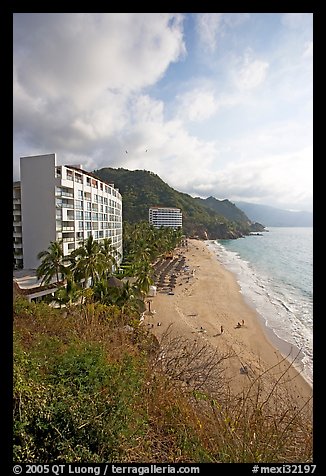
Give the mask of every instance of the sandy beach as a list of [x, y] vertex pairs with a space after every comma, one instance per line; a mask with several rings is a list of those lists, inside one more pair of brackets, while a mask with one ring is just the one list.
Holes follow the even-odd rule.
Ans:
[[[271, 369], [268, 373], [274, 380], [283, 375], [282, 381], [288, 380], [287, 386], [292, 397], [297, 400], [298, 404], [306, 402], [312, 395], [312, 388], [300, 373], [300, 366], [289, 365], [289, 361], [284, 359], [289, 350], [282, 346], [277, 349], [268, 337], [261, 318], [251, 306], [245, 301], [234, 275], [224, 268], [219, 262], [215, 254], [207, 248], [205, 242], [197, 240], [188, 240], [188, 247], [179, 249], [181, 254], [185, 256], [185, 264], [189, 267], [179, 272], [173, 294], [158, 289], [157, 295], [151, 299], [150, 307], [154, 313], [146, 313], [144, 322], [159, 339], [169, 328], [169, 334], [175, 336], [179, 335], [192, 341], [196, 340], [204, 343], [221, 352], [232, 352], [233, 356], [227, 360], [227, 373], [232, 388], [236, 391], [240, 391], [253, 379], [267, 370]], [[288, 358], [293, 360], [297, 354], [293, 349], [293, 354]], [[238, 328], [237, 323], [245, 323]], [[241, 372], [245, 368], [249, 373]]]

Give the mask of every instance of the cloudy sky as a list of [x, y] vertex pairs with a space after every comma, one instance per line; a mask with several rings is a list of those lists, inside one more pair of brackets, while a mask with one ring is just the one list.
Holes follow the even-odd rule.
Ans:
[[45, 14], [14, 14], [13, 90], [14, 96], [14, 150], [13, 163], [14, 179], [19, 180], [19, 156], [57, 152], [58, 164], [83, 164], [88, 171], [109, 166], [153, 171], [176, 190], [205, 198], [212, 195], [219, 199], [239, 200], [298, 210], [312, 210], [313, 132], [312, 116], [313, 106], [312, 64], [313, 60], [313, 15], [309, 13], [209, 13], [179, 14], [157, 13]]

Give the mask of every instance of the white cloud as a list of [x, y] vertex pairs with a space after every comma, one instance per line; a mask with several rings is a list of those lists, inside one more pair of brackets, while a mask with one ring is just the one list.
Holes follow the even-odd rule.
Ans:
[[248, 159], [240, 162], [232, 162], [219, 171], [208, 175], [205, 180], [194, 180], [188, 187], [193, 196], [200, 196], [205, 197], [212, 195], [219, 199], [227, 198], [233, 201], [246, 201], [256, 203], [268, 204], [285, 208], [291, 204], [295, 204], [296, 209], [311, 209], [313, 188], [312, 183], [311, 149], [303, 149], [293, 153], [278, 155], [278, 154], [262, 157], [252, 160]]
[[312, 13], [285, 13], [282, 17], [282, 24], [290, 29], [301, 29], [311, 22], [313, 15]]
[[[196, 14], [197, 31], [206, 50], [217, 55], [207, 59], [216, 60], [212, 68], [205, 62], [198, 62], [197, 54], [188, 55], [184, 70], [181, 62], [171, 69], [173, 76], [158, 83], [170, 71], [169, 66], [185, 57], [182, 14], [19, 14], [14, 16], [14, 177], [18, 179], [18, 156], [56, 152], [60, 163], [83, 163], [87, 170], [109, 166], [151, 170], [177, 190], [196, 195], [235, 199], [239, 197], [269, 203], [277, 197], [302, 203], [312, 197], [310, 177], [312, 153], [307, 146], [312, 143], [311, 98], [311, 83], [309, 73], [312, 44], [309, 36], [302, 37], [297, 47], [299, 61], [291, 61], [292, 49], [282, 43], [273, 59], [261, 50], [260, 57], [249, 47], [239, 56], [245, 45], [237, 43], [238, 38], [231, 36], [232, 30], [249, 18], [248, 14]], [[218, 41], [224, 36], [225, 52], [217, 51]], [[230, 38], [233, 48], [226, 49]], [[298, 29], [292, 35], [297, 37]]]
[[182, 29], [182, 19], [181, 15], [163, 14], [68, 14], [56, 14], [19, 14], [15, 19], [19, 35], [25, 37], [15, 50], [14, 61], [18, 79], [30, 95], [34, 97], [45, 96], [52, 99], [64, 94], [79, 107], [86, 107], [107, 89], [123, 91], [135, 91], [155, 83], [164, 73], [171, 62], [176, 61], [185, 53]]
[[247, 13], [197, 13], [196, 16], [196, 27], [200, 42], [203, 49], [211, 53], [214, 53], [218, 46], [218, 38], [224, 36], [228, 30], [236, 27], [247, 21], [251, 16]]
[[251, 49], [247, 49], [245, 54], [238, 69], [234, 73], [234, 81], [237, 87], [241, 90], [249, 90], [254, 89], [264, 82], [266, 77], [269, 66], [268, 62], [253, 58], [253, 53]]
[[211, 52], [214, 52], [217, 46], [217, 33], [221, 24], [223, 13], [198, 13], [196, 18], [197, 22], [197, 29], [199, 36], [199, 38], [204, 48]]
[[312, 58], [313, 56], [313, 42], [311, 41], [307, 42], [306, 42], [304, 46], [304, 50], [302, 56], [305, 58]]
[[217, 111], [219, 106], [213, 92], [208, 90], [196, 88], [196, 89], [187, 92], [182, 95], [175, 97], [178, 103], [178, 116], [182, 118], [186, 121], [202, 121], [209, 118], [214, 115]]
[[[133, 114], [137, 116], [136, 103], [146, 102], [146, 96], [142, 95], [136, 100], [136, 96], [146, 87], [155, 83], [163, 76], [170, 64], [181, 58], [186, 53], [183, 38], [182, 16], [178, 14], [56, 14], [19, 14], [14, 16], [14, 126], [15, 152], [19, 155], [23, 145], [29, 142], [29, 148], [41, 153], [45, 150], [67, 151], [71, 154], [96, 155], [97, 150], [109, 143], [112, 136], [119, 136], [133, 119], [129, 109], [133, 104]], [[149, 121], [162, 113], [162, 104], [150, 102], [151, 110], [144, 105], [141, 109]], [[23, 155], [30, 153], [25, 149]]]

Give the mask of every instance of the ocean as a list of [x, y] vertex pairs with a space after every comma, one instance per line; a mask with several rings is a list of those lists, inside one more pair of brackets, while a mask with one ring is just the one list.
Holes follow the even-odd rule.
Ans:
[[253, 235], [234, 240], [225, 240], [209, 241], [208, 246], [217, 256], [219, 261], [229, 270], [235, 274], [245, 300], [256, 309], [266, 327], [267, 335], [275, 346], [282, 352], [286, 354], [291, 351], [290, 359], [298, 355], [294, 363], [302, 370], [302, 374], [311, 385], [313, 381], [313, 228], [300, 228], [270, 227], [268, 232], [263, 232], [261, 236]]

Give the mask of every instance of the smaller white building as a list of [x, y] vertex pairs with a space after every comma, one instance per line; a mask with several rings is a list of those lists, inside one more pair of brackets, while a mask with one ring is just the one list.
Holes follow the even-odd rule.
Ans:
[[156, 228], [165, 227], [178, 228], [182, 228], [182, 213], [179, 208], [171, 207], [151, 207], [149, 210], [149, 223]]

